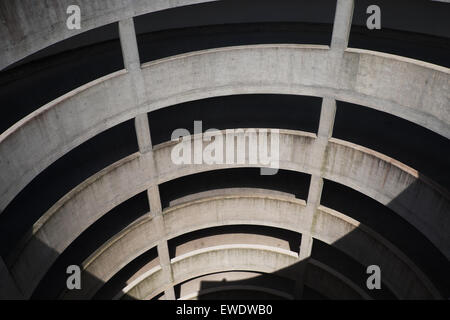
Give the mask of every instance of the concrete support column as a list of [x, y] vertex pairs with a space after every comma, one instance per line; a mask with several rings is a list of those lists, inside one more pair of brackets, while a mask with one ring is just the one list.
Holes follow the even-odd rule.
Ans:
[[129, 71], [133, 70], [140, 69], [140, 60], [138, 50], [133, 18], [129, 18], [124, 20], [119, 21], [119, 33], [122, 52], [124, 63], [125, 68]]
[[[316, 172], [312, 174], [310, 184], [306, 209], [306, 230], [310, 231], [302, 235], [302, 239], [300, 247], [299, 260], [303, 261], [300, 266], [299, 279], [297, 285], [296, 298], [302, 298], [303, 290], [304, 275], [307, 262], [311, 255], [313, 242], [312, 231], [316, 211], [320, 203], [323, 186], [323, 169], [325, 158], [325, 153], [329, 138], [332, 136], [336, 110], [336, 101], [328, 97], [324, 97], [322, 102], [319, 126], [317, 137], [314, 148], [314, 155], [320, 166]], [[354, 8], [354, 0], [337, 0], [330, 51], [331, 51], [330, 59], [334, 59], [335, 75], [339, 75], [339, 67], [342, 61], [342, 54], [348, 46]], [[338, 76], [335, 81], [338, 81]]]
[[331, 50], [338, 50], [343, 52], [347, 48], [352, 21], [354, 6], [354, 0], [337, 0], [332, 36], [331, 45]]
[[0, 257], [0, 300], [22, 300], [23, 297], [15, 282], [8, 269], [4, 262], [2, 257]]
[[[119, 22], [119, 30], [120, 40], [124, 62], [124, 66], [129, 73], [132, 81], [138, 106], [139, 106], [146, 101], [144, 81], [140, 65], [140, 61], [135, 32], [133, 18], [129, 18]], [[147, 114], [140, 114], [135, 119], [135, 128], [140, 152], [145, 153], [151, 150], [151, 140]]]
[[300, 247], [299, 256], [300, 263], [299, 274], [296, 287], [296, 291], [294, 295], [297, 299], [301, 298], [303, 293], [303, 285], [306, 266], [311, 255], [312, 247], [313, 243], [312, 232], [314, 221], [316, 211], [320, 204], [323, 185], [323, 168], [325, 160], [325, 154], [328, 141], [332, 134], [336, 110], [336, 102], [333, 98], [324, 97], [322, 102], [320, 119], [318, 132], [316, 141], [315, 142], [315, 155], [320, 166], [318, 172], [319, 173], [312, 174], [309, 189], [305, 215], [306, 215], [306, 224], [305, 229], [310, 231], [303, 234]]
[[161, 240], [158, 245], [157, 248], [158, 253], [163, 274], [170, 284], [170, 286], [165, 289], [164, 294], [164, 300], [176, 300], [173, 284], [173, 276], [170, 259], [169, 253], [168, 244], [166, 240]]
[[[129, 18], [119, 22], [119, 28], [120, 40], [125, 67], [130, 75], [134, 90], [138, 106], [146, 102], [145, 89], [144, 79], [142, 73], [135, 31], [133, 18]], [[151, 214], [155, 219], [160, 238], [157, 248], [160, 264], [165, 275], [167, 283], [172, 284], [173, 280], [166, 234], [158, 185], [152, 185], [147, 191]], [[151, 137], [147, 113], [136, 116], [135, 121], [135, 128], [140, 154], [147, 154], [152, 176], [147, 178], [152, 180], [156, 170], [155, 161], [153, 155]], [[175, 295], [173, 285], [165, 290], [165, 299], [175, 300]]]
[[159, 262], [167, 284], [170, 284], [167, 288], [164, 293], [164, 298], [167, 300], [175, 300], [175, 294], [173, 284], [173, 276], [172, 271], [169, 251], [168, 244], [166, 237], [166, 231], [164, 219], [161, 208], [161, 203], [159, 195], [159, 191], [158, 186], [154, 186], [148, 190], [150, 206], [151, 211], [153, 216], [154, 216], [156, 228], [159, 234], [159, 241], [157, 245], [157, 249], [159, 260]]

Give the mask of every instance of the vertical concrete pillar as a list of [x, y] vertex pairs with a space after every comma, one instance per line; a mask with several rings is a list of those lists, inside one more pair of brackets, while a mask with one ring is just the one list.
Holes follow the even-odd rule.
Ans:
[[124, 20], [119, 21], [119, 34], [122, 52], [124, 63], [125, 68], [129, 71], [140, 69], [140, 60], [138, 50], [133, 18], [129, 18]]
[[[129, 18], [119, 22], [119, 33], [125, 69], [129, 72], [138, 105], [144, 104], [146, 100], [145, 85], [140, 66], [140, 60], [138, 50], [133, 18]], [[150, 151], [152, 147], [147, 114], [140, 114], [135, 119], [135, 128], [140, 152], [145, 153]]]
[[[142, 74], [133, 18], [129, 18], [119, 22], [119, 30], [120, 40], [125, 67], [130, 75], [138, 105], [141, 105], [147, 101], [146, 97], [144, 80]], [[165, 299], [175, 300], [175, 295], [173, 285], [173, 280], [170, 259], [166, 234], [158, 185], [154, 185], [147, 190], [148, 199], [150, 206], [150, 214], [154, 216], [160, 237], [157, 249], [161, 267], [170, 286], [165, 291]], [[145, 113], [135, 117], [135, 128], [140, 154], [146, 154], [153, 176], [156, 171], [155, 161], [153, 155], [150, 129], [147, 114]], [[149, 180], [154, 179], [150, 175]]]
[[159, 241], [157, 245], [157, 250], [160, 264], [163, 273], [166, 279], [166, 281], [169, 285], [165, 291], [164, 296], [165, 300], [175, 300], [175, 294], [173, 286], [173, 277], [171, 265], [170, 257], [166, 235], [166, 231], [164, 219], [162, 212], [162, 207], [160, 197], [159, 189], [158, 184], [150, 187], [147, 191], [148, 199], [150, 206], [150, 210], [151, 214], [155, 220], [155, 224], [159, 235]]
[[[300, 266], [295, 295], [296, 298], [301, 298], [303, 294], [304, 281], [304, 277], [306, 266], [311, 255], [313, 243], [312, 232], [316, 210], [320, 204], [323, 186], [323, 167], [325, 163], [326, 149], [329, 139], [332, 135], [334, 124], [336, 109], [336, 101], [328, 97], [324, 97], [322, 103], [319, 127], [313, 150], [314, 156], [320, 166], [312, 175], [308, 195], [306, 210], [306, 224], [305, 229], [310, 231], [303, 233], [299, 253]], [[348, 45], [354, 9], [354, 0], [337, 0], [336, 7], [329, 58], [333, 61], [336, 76], [334, 81], [339, 81], [339, 72], [343, 57], [343, 53]]]
[[344, 51], [347, 48], [349, 37], [352, 22], [354, 7], [354, 0], [337, 0], [332, 36], [331, 47], [332, 50]]
[[311, 254], [313, 242], [312, 234], [312, 230], [314, 223], [315, 214], [320, 203], [323, 186], [323, 166], [325, 162], [326, 149], [329, 139], [332, 135], [336, 110], [336, 101], [333, 99], [328, 97], [324, 97], [322, 102], [320, 119], [318, 132], [314, 147], [315, 151], [314, 153], [320, 166], [317, 174], [312, 174], [309, 189], [305, 214], [306, 216], [305, 229], [310, 231], [304, 233], [302, 236], [299, 255], [300, 266], [295, 295], [296, 298], [301, 298], [303, 293], [303, 286], [305, 269]]

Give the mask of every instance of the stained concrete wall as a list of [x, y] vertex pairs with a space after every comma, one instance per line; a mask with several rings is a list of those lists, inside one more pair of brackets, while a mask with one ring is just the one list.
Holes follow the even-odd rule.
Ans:
[[[179, 0], [175, 1], [157, 0], [148, 1], [144, 0], [129, 0], [123, 1], [119, 0], [105, 1], [80, 0], [75, 3], [70, 0], [52, 1], [51, 7], [45, 1], [23, 0], [5, 0], [0, 3], [0, 17], [4, 27], [0, 28], [0, 70], [5, 67], [31, 54], [55, 43], [76, 35], [82, 32], [138, 15], [181, 6], [209, 2], [215, 0]], [[82, 29], [69, 30], [65, 24], [69, 15], [66, 12], [68, 6], [75, 4], [82, 9]]]
[[196, 300], [201, 296], [213, 292], [218, 292], [228, 290], [255, 290], [265, 292], [284, 299], [292, 300], [294, 297], [292, 294], [291, 289], [293, 281], [276, 276], [269, 276], [260, 272], [246, 271], [230, 271], [226, 272], [221, 272], [200, 276], [179, 284], [179, 300]]
[[[275, 248], [268, 246], [246, 245], [223, 245], [197, 250], [196, 250], [172, 260], [175, 283], [179, 283], [206, 273], [221, 272], [231, 270], [243, 270], [263, 272], [265, 273], [274, 272], [292, 265], [298, 262], [296, 255], [284, 250]], [[313, 271], [308, 273], [307, 282], [309, 283], [312, 278], [316, 278], [315, 284], [321, 292], [333, 298], [361, 298], [360, 291], [353, 291], [356, 286], [341, 283], [348, 280], [336, 272], [331, 273], [329, 268], [322, 268], [322, 264], [311, 261]], [[143, 277], [128, 287], [123, 290], [129, 297], [137, 299], [149, 299], [161, 291], [164, 287], [157, 287], [155, 281], [157, 270], [146, 277]], [[292, 274], [287, 274], [291, 280], [295, 280]]]
[[86, 140], [115, 125], [143, 113], [183, 102], [215, 96], [251, 93], [272, 93], [326, 96], [370, 107], [396, 115], [421, 125], [446, 137], [450, 137], [450, 115], [448, 109], [450, 77], [448, 69], [389, 55], [359, 50], [347, 50], [342, 60], [337, 60], [333, 52], [324, 47], [293, 45], [260, 45], [208, 50], [164, 59], [145, 65], [142, 71], [145, 85], [145, 101], [139, 103], [135, 95], [132, 80], [129, 74], [118, 72], [83, 86], [46, 105], [17, 123], [0, 136], [0, 154], [4, 155], [0, 164], [0, 210], [4, 209], [14, 196], [38, 174], [54, 161]]
[[[85, 182], [59, 201], [40, 219], [7, 261], [20, 287], [30, 294], [44, 274], [62, 251], [85, 229], [119, 203], [157, 184], [186, 175], [219, 168], [234, 167], [236, 165], [174, 165], [169, 157], [174, 143], [170, 142], [155, 148], [156, 172], [152, 172], [148, 153], [143, 155], [135, 154], [109, 167]], [[449, 218], [447, 214], [449, 205], [449, 199], [416, 174], [414, 170], [395, 162], [391, 159], [365, 148], [331, 139], [325, 162], [325, 168], [321, 168], [315, 159], [316, 147], [315, 138], [310, 134], [292, 131], [282, 131], [280, 135], [280, 168], [311, 173], [324, 170], [325, 177], [347, 185], [385, 204], [395, 203], [392, 209], [426, 235], [444, 254], [448, 254], [448, 231]], [[172, 227], [176, 228], [185, 219], [191, 220], [187, 215], [168, 222], [166, 231], [170, 233]], [[417, 191], [422, 195], [419, 206], [411, 200], [411, 196], [398, 197], [403, 193], [414, 195]], [[287, 220], [280, 227], [289, 229], [298, 224], [298, 217], [291, 221]], [[266, 217], [266, 222], [260, 221], [263, 225], [268, 224], [284, 211], [280, 211], [275, 217], [271, 214]], [[205, 210], [202, 225], [208, 227], [205, 223], [210, 215], [209, 210]], [[434, 208], [433, 214], [429, 212], [428, 208]], [[43, 261], [33, 265], [32, 261]], [[301, 150], [304, 152], [292, 152], [292, 150]]]
[[[233, 94], [244, 88], [247, 92], [282, 93], [314, 95], [343, 100], [364, 105], [400, 116], [449, 137], [448, 116], [448, 69], [402, 58], [356, 50], [347, 50], [341, 58], [336, 51], [329, 51], [325, 48], [289, 46], [247, 46], [247, 47], [208, 51], [184, 55], [144, 65], [142, 80], [150, 90], [140, 97], [122, 95], [121, 101], [107, 102], [111, 110], [103, 110], [98, 114], [87, 112], [88, 121], [83, 123], [81, 118], [64, 139], [60, 139], [52, 127], [63, 115], [58, 108], [54, 113], [55, 119], [46, 118], [47, 113], [53, 112], [62, 101], [73, 99], [65, 107], [71, 104], [71, 112], [78, 111], [76, 106], [82, 105], [85, 111], [87, 102], [99, 102], [104, 106], [98, 84], [104, 89], [108, 87], [108, 80], [100, 79], [75, 91], [37, 111], [0, 136], [0, 151], [4, 154], [12, 154], [19, 158], [2, 162], [2, 172], [12, 172], [11, 176], [0, 177], [0, 181], [6, 186], [1, 192], [1, 210], [35, 176], [56, 159], [87, 139], [108, 127], [135, 116], [170, 104], [217, 95]], [[335, 147], [337, 141], [330, 141], [326, 151], [325, 168], [310, 161], [324, 158], [317, 148], [318, 143], [312, 143], [308, 159], [300, 159], [300, 165], [290, 159], [284, 164], [288, 169], [299, 168], [313, 174], [312, 181], [318, 177], [330, 178], [353, 187], [355, 179], [358, 183], [357, 188], [382, 203], [391, 205], [395, 211], [427, 235], [434, 244], [448, 257], [448, 236], [443, 235], [449, 224], [445, 212], [448, 208], [448, 196], [431, 182], [411, 170], [364, 149], [360, 157], [358, 147], [350, 147], [351, 158], [359, 168], [352, 167], [353, 172], [349, 172], [341, 165], [349, 152]], [[40, 233], [42, 240], [56, 236], [46, 232], [45, 228], [64, 223], [64, 216], [54, 215], [65, 199], [35, 225], [34, 234]], [[28, 162], [26, 151], [13, 149], [16, 146], [32, 148], [33, 143], [28, 145], [22, 140], [31, 139], [42, 144], [47, 134], [54, 135], [48, 140], [49, 148], [39, 153], [37, 161]], [[398, 288], [393, 284], [394, 290], [399, 296], [418, 297], [425, 295], [434, 295], [433, 289], [425, 282], [405, 288]], [[144, 156], [138, 156], [128, 163], [141, 165], [154, 185], [144, 182], [136, 188], [152, 187], [170, 174], [159, 175], [158, 171], [152, 171]], [[375, 171], [376, 176], [393, 169], [398, 171], [397, 181], [388, 181], [386, 191], [382, 190], [386, 181], [376, 180], [374, 186], [367, 181], [368, 166], [372, 170], [377, 163], [381, 163]], [[26, 238], [17, 251], [13, 263], [19, 260], [19, 269], [24, 267], [20, 249], [39, 249], [39, 239]], [[341, 11], [338, 4], [337, 21], [333, 35], [332, 47], [345, 47], [346, 39], [334, 35], [344, 26], [339, 18], [343, 12], [345, 17], [349, 10]], [[103, 214], [91, 212], [90, 220], [81, 223], [73, 233], [63, 240], [60, 247], [64, 249], [85, 227]], [[123, 76], [128, 92], [135, 92], [135, 76], [118, 73], [108, 77], [115, 80]], [[418, 208], [404, 207], [413, 197], [414, 192], [418, 192], [427, 201]], [[435, 200], [443, 204], [432, 217], [432, 226], [427, 226], [428, 219], [421, 216], [428, 210], [436, 208]], [[248, 76], [244, 85], [233, 82], [244, 70]], [[85, 100], [76, 93], [85, 89], [95, 98]], [[124, 110], [116, 102], [130, 102], [133, 108]], [[206, 64], [210, 66], [206, 73], [199, 76], [197, 70]], [[32, 274], [31, 287], [24, 288], [26, 295], [39, 278]], [[181, 70], [176, 79], [172, 78], [174, 68]], [[181, 168], [178, 173], [186, 174], [193, 169]], [[57, 252], [50, 255], [49, 264], [58, 256]], [[167, 91], [160, 91], [164, 82], [169, 85]], [[231, 61], [238, 61], [248, 69], [243, 69]], [[110, 257], [102, 252], [99, 256], [107, 261]], [[343, 8], [353, 2], [340, 1]], [[128, 246], [125, 242], [117, 241], [117, 246]], [[437, 219], [443, 219], [443, 226], [437, 225]], [[97, 122], [109, 118], [109, 124]], [[34, 130], [27, 130], [29, 124], [34, 125]], [[308, 197], [307, 212], [311, 208]], [[413, 190], [403, 195], [406, 188]], [[86, 265], [94, 270], [90, 261]], [[74, 113], [65, 115], [68, 120]], [[47, 268], [44, 264], [38, 273]], [[423, 110], [430, 103], [430, 110]], [[120, 80], [114, 84], [120, 87]], [[103, 174], [107, 176], [108, 168]], [[312, 230], [316, 232], [315, 223]]]

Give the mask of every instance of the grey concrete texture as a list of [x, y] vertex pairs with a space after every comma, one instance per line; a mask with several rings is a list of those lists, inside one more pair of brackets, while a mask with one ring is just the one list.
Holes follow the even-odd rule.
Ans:
[[423, 126], [446, 137], [450, 137], [449, 69], [390, 55], [360, 50], [347, 50], [342, 59], [338, 59], [335, 53], [325, 47], [297, 45], [256, 45], [209, 50], [181, 55], [161, 60], [144, 65], [142, 71], [145, 87], [145, 101], [139, 103], [134, 93], [132, 76], [122, 70], [85, 85], [44, 106], [17, 123], [0, 136], [0, 154], [4, 155], [0, 162], [0, 210], [4, 209], [11, 200], [37, 175], [54, 161], [86, 140], [111, 127], [140, 114], [179, 103], [216, 96], [251, 93], [271, 93], [325, 96], [366, 106], [393, 114]]
[[[29, 0], [5, 0], [0, 3], [0, 20], [4, 26], [0, 30], [0, 70], [13, 63], [55, 43], [89, 30], [132, 17], [148, 13], [182, 6], [209, 2], [215, 0], [150, 0], [119, 0], [103, 1], [81, 0], [75, 2], [70, 0], [53, 0], [49, 2]], [[66, 12], [68, 5], [77, 4], [82, 9], [83, 21], [82, 28], [70, 30], [65, 26], [68, 16]]]
[[[128, 119], [135, 118], [140, 151], [106, 168], [85, 181], [62, 198], [41, 217], [0, 267], [0, 277], [7, 285], [7, 291], [28, 298], [60, 254], [85, 230], [114, 207], [140, 192], [148, 190], [151, 212], [136, 221], [105, 243], [83, 263], [84, 291], [64, 291], [60, 297], [67, 299], [91, 298], [101, 286], [135, 258], [152, 247], [158, 247], [159, 267], [149, 264], [132, 277], [123, 291], [130, 298], [148, 299], [163, 291], [167, 298], [174, 298], [174, 285], [209, 272], [243, 270], [273, 273], [309, 256], [314, 237], [337, 248], [365, 266], [375, 260], [382, 267], [385, 284], [398, 298], [442, 298], [434, 286], [422, 272], [405, 254], [374, 231], [342, 213], [319, 205], [323, 177], [352, 188], [387, 206], [426, 236], [446, 257], [450, 260], [450, 197], [448, 192], [412, 168], [375, 151], [330, 137], [334, 120], [334, 99], [362, 105], [392, 114], [422, 126], [450, 139], [450, 69], [398, 56], [347, 47], [354, 0], [338, 0], [331, 47], [306, 45], [257, 45], [204, 50], [163, 59], [140, 66], [132, 20], [133, 16], [163, 9], [209, 1], [80, 1], [82, 6], [89, 9], [81, 31], [68, 30], [65, 26], [67, 1], [60, 1], [49, 10], [44, 2], [14, 1], [0, 2], [0, 21], [8, 27], [0, 29], [0, 69], [42, 48], [78, 33], [120, 20], [120, 31], [126, 69], [93, 81], [47, 104], [20, 121], [0, 136], [0, 214], [17, 194], [35, 177], [56, 160], [90, 138]], [[162, 212], [158, 184], [190, 174], [212, 170], [249, 165], [194, 165], [175, 166], [170, 159], [171, 142], [157, 146], [152, 150], [146, 113], [175, 104], [204, 98], [247, 93], [268, 93], [322, 96], [328, 111], [317, 135], [283, 130], [280, 139], [280, 168], [312, 174], [310, 194], [306, 202], [287, 194], [249, 189], [213, 191], [178, 199]], [[302, 246], [300, 256], [286, 249], [286, 244], [269, 237], [233, 236], [239, 244], [219, 235], [183, 244], [172, 261], [168, 254], [167, 240], [191, 231], [232, 224], [264, 225], [298, 232], [311, 240], [308, 248]], [[309, 258], [303, 281], [328, 297], [370, 298], [359, 287], [328, 266]], [[224, 242], [223, 246], [213, 247], [215, 242]]]
[[[7, 260], [12, 272], [22, 290], [30, 294], [45, 273], [58, 256], [80, 234], [93, 223], [117, 205], [129, 198], [153, 186], [172, 179], [199, 172], [247, 165], [176, 165], [172, 163], [170, 156], [174, 142], [155, 146], [154, 152], [143, 154], [134, 154], [105, 169], [84, 182], [59, 201], [40, 219]], [[448, 215], [449, 199], [411, 169], [371, 150], [332, 138], [327, 149], [324, 168], [316, 162], [316, 155], [319, 141], [310, 133], [283, 130], [280, 134], [280, 167], [285, 169], [309, 173], [321, 173], [327, 178], [351, 187], [388, 206], [407, 221], [413, 225], [433, 242], [448, 257]], [[188, 214], [173, 221], [168, 220], [166, 224], [166, 232], [172, 235], [173, 229], [185, 219], [191, 220]], [[261, 221], [262, 225], [267, 224], [282, 213], [275, 209], [266, 216], [267, 222]], [[293, 221], [286, 220], [280, 227], [289, 229], [300, 223], [296, 217]], [[202, 220], [209, 221], [211, 212], [204, 210]], [[156, 162], [155, 171], [151, 170], [151, 160], [153, 156]], [[288, 200], [293, 201], [292, 196], [287, 196]], [[295, 152], [291, 150], [302, 150], [305, 152]], [[414, 198], [418, 191], [420, 198]], [[304, 200], [294, 200], [304, 204]], [[33, 261], [42, 262], [36, 265]], [[170, 219], [169, 213], [165, 219]]]
[[[276, 196], [258, 196], [246, 195], [241, 192], [234, 196], [216, 197], [200, 200], [166, 209], [163, 213], [164, 223], [166, 227], [166, 235], [168, 239], [190, 232], [217, 226], [228, 225], [265, 225], [293, 231], [305, 234], [305, 203], [301, 200]], [[378, 261], [383, 271], [383, 277], [390, 289], [402, 298], [429, 298], [435, 296], [439, 296], [433, 286], [418, 268], [402, 253], [385, 239], [372, 230], [347, 217], [328, 208], [320, 207], [313, 231], [313, 237], [338, 248], [361, 263], [367, 263], [371, 261]], [[93, 295], [102, 283], [107, 281], [125, 265], [142, 253], [156, 245], [159, 240], [159, 236], [156, 232], [154, 217], [149, 216], [140, 220], [113, 238], [84, 262], [83, 267], [86, 277], [84, 282], [87, 287], [77, 298], [88, 298]], [[75, 297], [78, 293], [71, 291], [68, 296]], [[191, 250], [200, 248], [194, 244], [191, 244]], [[345, 239], [351, 233], [351, 239]], [[265, 244], [274, 244], [270, 240]], [[405, 283], [411, 284], [405, 287]], [[192, 251], [187, 250], [187, 254]]]
[[[222, 245], [196, 250], [172, 260], [175, 283], [180, 283], [207, 273], [221, 272], [232, 270], [255, 271], [266, 273], [272, 273], [284, 268], [291, 266], [298, 262], [298, 258], [294, 253], [274, 247], [258, 245]], [[334, 295], [330, 298], [348, 297], [361, 299], [361, 295], [365, 295], [350, 281], [335, 271], [313, 260], [309, 262], [312, 267], [306, 278], [308, 284], [314, 282], [316, 287], [327, 296]], [[127, 294], [128, 298], [141, 299], [147, 299], [151, 298], [163, 290], [164, 286], [157, 282], [159, 269], [155, 269], [143, 276], [125, 288], [122, 293]], [[295, 280], [295, 275], [287, 273], [286, 276], [291, 280]], [[318, 281], [311, 281], [313, 278]]]

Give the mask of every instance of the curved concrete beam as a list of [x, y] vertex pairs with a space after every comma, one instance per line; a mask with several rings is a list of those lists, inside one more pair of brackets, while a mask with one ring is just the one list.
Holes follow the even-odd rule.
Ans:
[[[218, 197], [194, 201], [188, 204], [184, 204], [165, 210], [163, 214], [167, 238], [173, 238], [182, 234], [198, 230], [217, 226], [246, 224], [271, 226], [301, 233], [305, 233], [305, 203], [301, 200], [291, 198], [254, 196], [241, 194], [234, 196]], [[336, 212], [320, 208], [312, 236], [326, 243], [336, 246], [347, 254], [363, 264], [369, 261], [376, 261], [383, 271], [383, 280], [398, 297], [405, 298], [429, 298], [438, 296], [435, 289], [421, 272], [412, 262], [390, 243], [369, 228], [360, 226], [356, 221]], [[84, 286], [83, 292], [68, 292], [67, 296], [76, 296], [86, 298], [93, 296], [101, 284], [106, 282], [125, 265], [142, 253], [154, 246], [158, 240], [155, 230], [156, 223], [150, 216], [139, 221], [139, 230], [134, 228], [126, 229], [103, 246], [83, 264], [85, 275], [90, 275], [83, 280]], [[130, 254], [125, 248], [132, 247], [135, 254]], [[91, 277], [101, 281], [89, 282]], [[351, 241], [345, 241], [347, 236], [351, 236]], [[406, 288], [405, 283], [411, 284]]]
[[334, 53], [325, 46], [285, 45], [253, 45], [214, 49], [184, 54], [156, 61], [143, 65], [142, 74], [145, 87], [145, 101], [139, 104], [133, 92], [131, 76], [120, 71], [85, 85], [47, 104], [20, 121], [0, 135], [0, 212], [35, 177], [54, 161], [86, 140], [115, 125], [143, 113], [155, 110], [179, 103], [211, 97], [237, 94], [264, 93], [324, 96], [359, 104], [390, 113], [423, 126], [450, 139], [450, 124], [449, 101], [450, 73], [449, 69], [391, 55], [361, 50], [347, 50], [341, 59], [337, 59]]
[[450, 260], [450, 209], [450, 196], [448, 192], [420, 173], [396, 160], [364, 147], [348, 142], [337, 139], [331, 137], [326, 150], [327, 154], [323, 171], [323, 177], [350, 187], [370, 197], [387, 206], [420, 231]]
[[198, 297], [211, 292], [218, 292], [228, 290], [252, 290], [269, 293], [283, 299], [292, 300], [294, 299], [292, 292], [294, 281], [281, 277], [275, 276], [253, 271], [228, 271], [219, 273], [207, 274], [181, 283], [177, 286], [179, 289], [179, 300], [188, 300], [197, 299]]
[[[193, 251], [184, 255], [172, 259], [172, 267], [174, 279], [174, 285], [205, 274], [235, 270], [254, 271], [265, 273], [274, 273], [290, 266], [292, 266], [299, 262], [298, 255], [290, 251], [285, 250], [268, 246], [254, 245], [221, 245]], [[341, 282], [349, 280], [334, 271], [331, 277], [329, 273], [328, 276], [316, 277], [315, 282], [321, 284], [317, 287], [325, 296], [330, 296], [330, 290], [326, 290], [327, 287], [332, 286], [336, 289], [337, 295], [330, 298], [342, 298], [346, 297], [355, 298], [367, 297], [367, 295], [353, 284], [348, 285]], [[164, 285], [158, 288], [155, 281], [156, 273], [154, 272], [137, 279], [123, 290], [122, 294], [126, 294], [128, 298], [132, 298], [142, 300], [146, 300], [151, 298], [164, 290]], [[331, 269], [322, 269], [323, 264], [318, 264], [313, 260], [312, 265], [318, 268], [316, 274], [322, 271], [328, 272]], [[287, 272], [285, 276], [292, 280], [296, 279], [294, 272]], [[313, 278], [307, 276], [308, 282]]]
[[[115, 22], [136, 16], [148, 13], [187, 5], [210, 2], [216, 0], [179, 0], [175, 1], [159, 0], [145, 1], [125, 0], [110, 0], [106, 2], [97, 0], [79, 0], [75, 2], [67, 0], [57, 1], [49, 8], [47, 3], [43, 1], [25, 0], [5, 0], [0, 3], [0, 16], [3, 26], [0, 30], [0, 70], [15, 62], [44, 48], [83, 32]], [[68, 5], [77, 4], [80, 8], [82, 18], [81, 29], [68, 30], [66, 23], [68, 16], [66, 12]]]
[[[169, 142], [156, 147], [153, 153], [156, 163], [156, 172], [151, 171], [151, 154], [134, 154], [100, 172], [81, 184], [54, 205], [35, 225], [30, 233], [16, 249], [14, 254], [6, 260], [23, 291], [30, 294], [45, 273], [63, 250], [94, 222], [118, 204], [147, 189], [152, 185], [191, 174], [223, 168], [237, 167], [237, 165], [176, 165], [172, 163], [170, 156], [172, 148], [176, 143]], [[391, 208], [422, 232], [448, 257], [450, 251], [447, 231], [450, 223], [449, 200], [413, 170], [389, 158], [367, 149], [333, 139], [330, 140], [325, 168], [319, 168], [320, 164], [315, 161], [315, 139], [313, 135], [299, 132], [282, 130], [280, 134], [280, 167], [284, 169], [309, 173], [320, 172], [327, 178], [347, 185], [387, 205], [391, 203], [397, 204]], [[288, 221], [280, 227], [291, 229], [295, 221]], [[295, 152], [291, 150], [303, 150], [303, 152]], [[413, 198], [419, 193], [421, 198]], [[274, 217], [267, 217], [269, 222]]]
[[332, 268], [323, 263], [309, 257], [304, 276], [304, 284], [320, 293], [324, 296], [336, 300], [343, 300], [347, 299], [358, 300], [362, 299], [369, 300], [373, 300], [368, 294], [352, 281]]
[[229, 286], [219, 287], [201, 290], [181, 297], [177, 300], [198, 300], [198, 297], [213, 293], [216, 293], [236, 290], [251, 291], [265, 293], [281, 298], [281, 299], [292, 300], [294, 299], [292, 295], [283, 292], [278, 290], [275, 290], [261, 286], [249, 285], [237, 285], [235, 286]]

